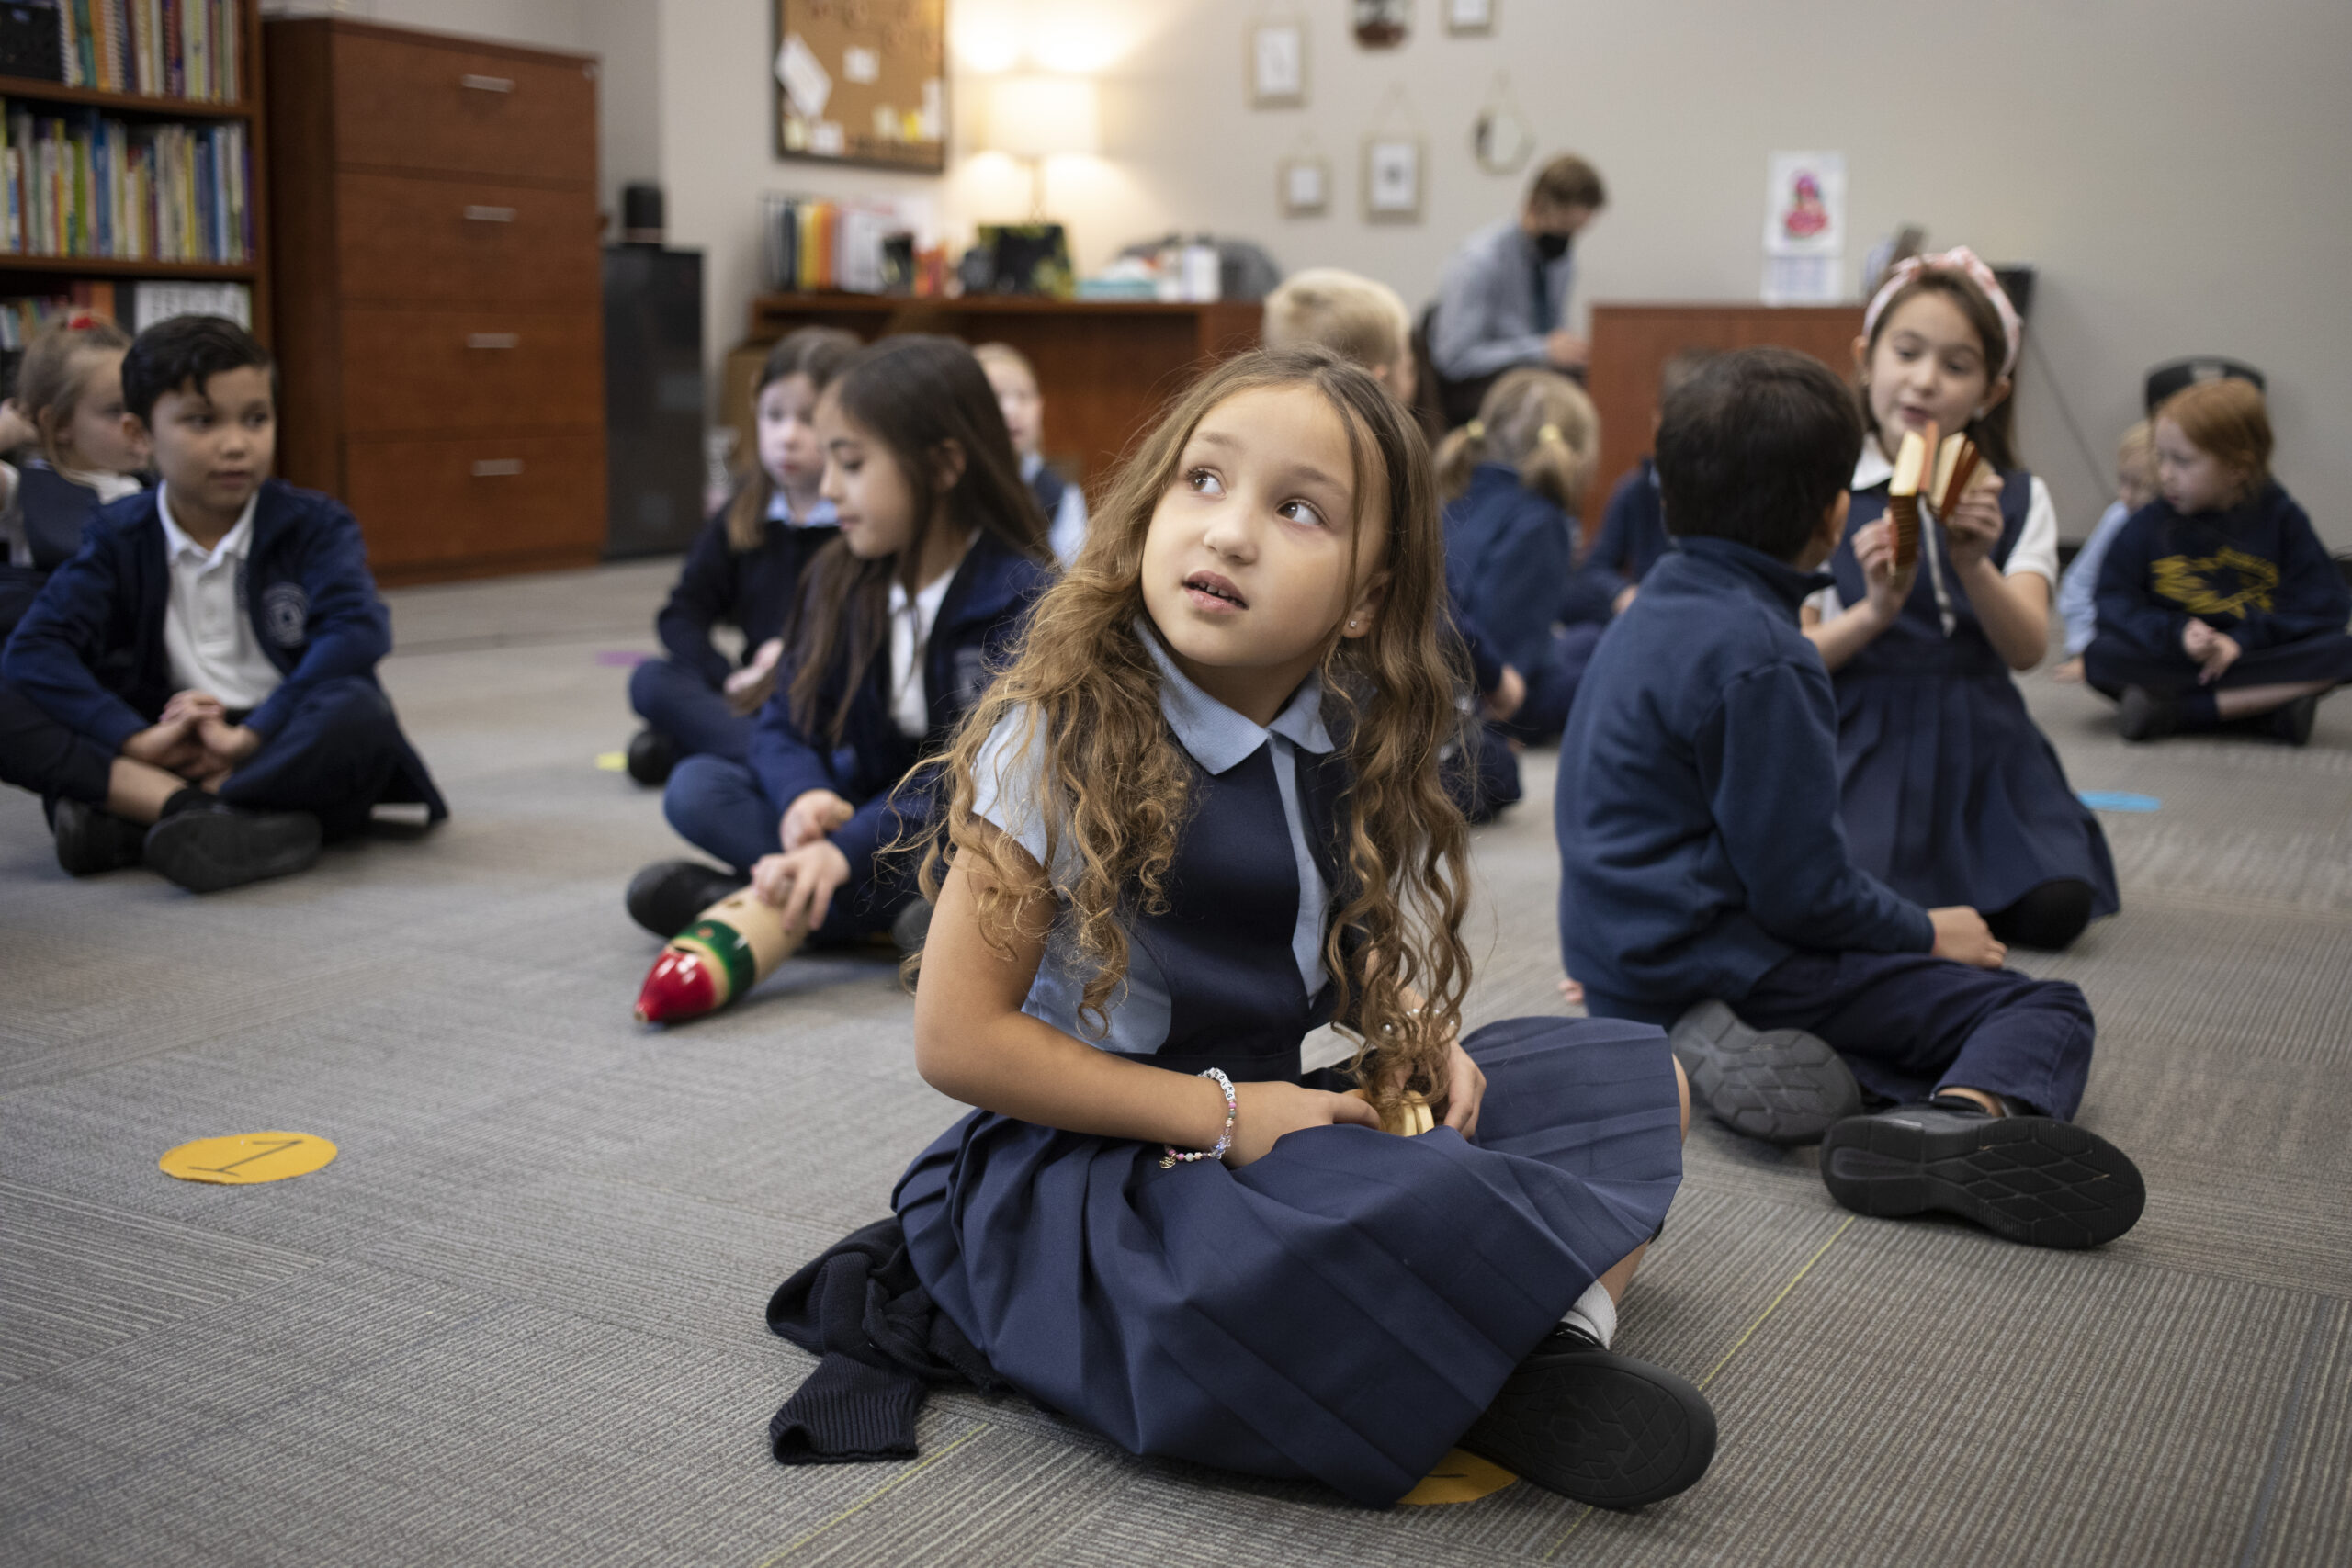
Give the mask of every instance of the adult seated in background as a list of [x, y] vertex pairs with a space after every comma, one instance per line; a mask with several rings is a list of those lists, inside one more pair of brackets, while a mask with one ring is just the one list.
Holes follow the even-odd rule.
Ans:
[[1582, 158], [1570, 154], [1551, 159], [1534, 177], [1521, 213], [1473, 234], [1449, 262], [1429, 324], [1430, 351], [1449, 426], [1472, 418], [1487, 388], [1504, 371], [1525, 365], [1581, 374], [1589, 355], [1587, 343], [1564, 326], [1574, 277], [1572, 241], [1607, 201], [1600, 174]]

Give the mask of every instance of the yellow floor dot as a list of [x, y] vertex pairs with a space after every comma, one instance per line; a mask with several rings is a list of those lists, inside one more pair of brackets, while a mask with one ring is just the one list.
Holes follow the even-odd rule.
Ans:
[[214, 1184], [252, 1184], [279, 1180], [316, 1171], [336, 1158], [336, 1145], [315, 1135], [286, 1132], [264, 1132], [199, 1139], [173, 1147], [159, 1159], [159, 1168], [178, 1179]]
[[1457, 1448], [1449, 1451], [1432, 1471], [1398, 1502], [1409, 1506], [1452, 1505], [1474, 1501], [1513, 1484], [1518, 1478], [1496, 1464]]
[[597, 755], [594, 761], [595, 767], [601, 771], [616, 773], [627, 771], [627, 754], [622, 751], [608, 751]]

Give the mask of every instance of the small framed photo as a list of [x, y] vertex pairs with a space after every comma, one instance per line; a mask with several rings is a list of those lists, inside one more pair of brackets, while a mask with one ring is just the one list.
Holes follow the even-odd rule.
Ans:
[[1363, 143], [1363, 194], [1365, 219], [1371, 221], [1418, 222], [1421, 216], [1424, 160], [1421, 141], [1416, 137], [1369, 136]]
[[1302, 107], [1306, 104], [1306, 35], [1305, 26], [1295, 18], [1264, 23], [1251, 29], [1250, 55], [1250, 104], [1255, 108]]
[[1278, 165], [1278, 204], [1283, 216], [1292, 218], [1319, 216], [1328, 211], [1329, 197], [1329, 171], [1328, 163], [1321, 156], [1303, 155], [1283, 159]]
[[1470, 36], [1490, 34], [1495, 30], [1498, 0], [1443, 0], [1445, 27], [1448, 33], [1456, 36]]

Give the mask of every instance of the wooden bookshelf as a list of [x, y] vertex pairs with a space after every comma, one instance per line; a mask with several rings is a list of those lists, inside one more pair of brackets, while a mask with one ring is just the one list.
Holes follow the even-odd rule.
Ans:
[[32, 292], [40, 285], [64, 286], [77, 280], [243, 282], [251, 292], [252, 333], [266, 345], [271, 341], [273, 307], [269, 257], [268, 156], [260, 0], [237, 0], [243, 97], [235, 101], [206, 100], [79, 87], [32, 78], [0, 74], [0, 99], [98, 109], [151, 121], [241, 121], [245, 124], [249, 162], [247, 186], [253, 233], [252, 260], [243, 263], [196, 263], [0, 251], [0, 294]]

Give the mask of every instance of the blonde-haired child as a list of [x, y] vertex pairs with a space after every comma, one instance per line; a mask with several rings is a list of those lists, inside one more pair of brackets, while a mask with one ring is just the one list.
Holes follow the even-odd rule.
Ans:
[[1046, 464], [1042, 450], [1045, 403], [1034, 366], [1025, 355], [1009, 344], [990, 341], [971, 350], [980, 364], [996, 396], [1019, 462], [1021, 478], [1029, 486], [1048, 519], [1048, 543], [1057, 560], [1065, 564], [1075, 558], [1085, 539], [1088, 515], [1083, 489]]
[[[893, 1195], [907, 1262], [946, 1323], [914, 1343], [967, 1340], [998, 1378], [1130, 1449], [1273, 1477], [1317, 1479], [1364, 1505], [1394, 1503], [1457, 1443], [1569, 1497], [1625, 1507], [1688, 1487], [1713, 1453], [1713, 1418], [1687, 1382], [1605, 1349], [1621, 1292], [1679, 1180], [1681, 1090], [1662, 1034], [1648, 1026], [1555, 1018], [1511, 1020], [1457, 1039], [1466, 977], [1464, 833], [1433, 765], [1456, 725], [1439, 517], [1423, 444], [1405, 408], [1364, 373], [1321, 351], [1294, 348], [1228, 359], [1177, 400], [1115, 480], [1079, 562], [1038, 604], [1019, 653], [966, 721], [945, 759], [951, 792], [924, 878], [938, 893], [916, 994], [916, 1064], [931, 1085], [978, 1108], [914, 1160]], [[867, 1452], [912, 1409], [882, 1394], [845, 1398], [823, 1371], [771, 1427], [780, 1452]], [[1334, 1019], [1356, 1037], [1364, 1100], [1302, 1057], [1304, 1037]], [[779, 1293], [770, 1322], [807, 1343], [820, 1260]], [[1428, 1096], [1442, 1124], [1413, 1138], [1379, 1130], [1409, 1089]]]
[[2139, 513], [2119, 533], [2103, 563], [2098, 589], [2098, 634], [2085, 656], [2087, 679], [2120, 702], [2119, 728], [2126, 739], [2138, 741], [2268, 714], [2270, 734], [2295, 746], [2308, 742], [2320, 697], [2352, 676], [2352, 597], [2304, 512], [2269, 473], [2274, 440], [2263, 394], [2248, 381], [2226, 379], [2186, 387], [2155, 411], [2154, 436], [2160, 499]]
[[2096, 597], [2101, 563], [2121, 525], [2157, 496], [2152, 423], [2144, 419], [2129, 427], [2119, 443], [2117, 457], [2117, 494], [2063, 576], [2056, 604], [2065, 628], [2065, 660], [2051, 671], [2053, 679], [2069, 684], [2084, 680], [2083, 655], [2097, 633]]
[[1525, 675], [1526, 697], [1509, 723], [1511, 733], [1531, 742], [1554, 739], [1564, 727], [1581, 673], [1608, 618], [1610, 592], [1592, 589], [1577, 567], [1578, 526], [1574, 518], [1597, 460], [1600, 423], [1590, 398], [1572, 379], [1547, 370], [1523, 367], [1506, 372], [1486, 394], [1477, 418], [1447, 435], [1437, 455], [1438, 479], [1443, 495], [1448, 580], [1463, 610], [1482, 630], [1502, 660]]

